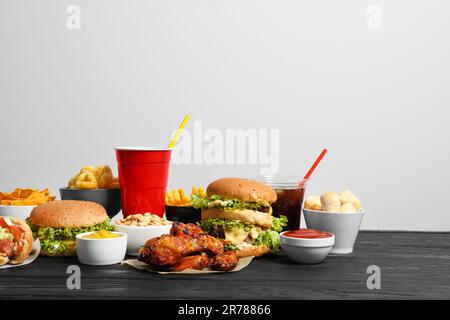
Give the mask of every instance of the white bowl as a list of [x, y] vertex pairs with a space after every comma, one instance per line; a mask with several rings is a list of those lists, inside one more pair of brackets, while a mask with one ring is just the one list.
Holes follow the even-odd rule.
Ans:
[[37, 205], [23, 206], [14, 206], [0, 205], [0, 216], [8, 216], [21, 219], [24, 220], [29, 217], [29, 216], [31, 212], [36, 206]]
[[94, 239], [85, 238], [83, 237], [95, 232], [87, 232], [76, 235], [76, 248], [78, 259], [82, 264], [99, 266], [104, 265], [110, 265], [120, 263], [125, 257], [127, 245], [127, 234], [120, 232], [112, 232], [121, 236], [116, 238]]
[[308, 228], [320, 230], [334, 234], [336, 238], [335, 240], [335, 244], [331, 252], [333, 254], [348, 254], [353, 252], [353, 247], [357, 237], [365, 212], [361, 211], [356, 213], [326, 212], [313, 210], [303, 209], [304, 218]]
[[129, 226], [119, 225], [114, 222], [114, 230], [128, 234], [127, 255], [137, 256], [139, 248], [145, 244], [148, 240], [153, 238], [158, 237], [164, 234], [169, 234], [172, 224], [168, 225], [158, 226], [144, 226], [146, 227], [138, 226]]
[[285, 231], [280, 234], [280, 240], [283, 251], [295, 262], [303, 264], [317, 264], [322, 262], [328, 255], [332, 249], [335, 242], [335, 236], [331, 234], [331, 237], [323, 238], [298, 238], [288, 237], [284, 236]]

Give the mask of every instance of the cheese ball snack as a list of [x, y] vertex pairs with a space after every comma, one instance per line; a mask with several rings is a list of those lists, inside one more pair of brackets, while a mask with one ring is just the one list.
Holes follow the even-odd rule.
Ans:
[[355, 213], [359, 211], [354, 205], [353, 203], [346, 203], [340, 207], [340, 212], [343, 213]]
[[306, 209], [320, 211], [322, 210], [321, 199], [320, 201], [320, 196], [310, 196], [305, 200], [305, 204], [304, 206]]
[[360, 200], [351, 192], [348, 190], [337, 193], [333, 192], [326, 192], [319, 196], [311, 196], [307, 198], [304, 204], [304, 209], [309, 210], [322, 211], [327, 212], [356, 213], [363, 209], [362, 208]]
[[321, 195], [320, 199], [322, 208], [322, 211], [329, 212], [339, 212], [340, 210], [341, 203], [338, 195], [334, 192], [325, 192], [325, 193]]
[[357, 209], [355, 210], [360, 210], [361, 208], [361, 203], [359, 199], [351, 192], [348, 190], [346, 190], [339, 193], [339, 197], [341, 205], [342, 206], [346, 204], [351, 204]]

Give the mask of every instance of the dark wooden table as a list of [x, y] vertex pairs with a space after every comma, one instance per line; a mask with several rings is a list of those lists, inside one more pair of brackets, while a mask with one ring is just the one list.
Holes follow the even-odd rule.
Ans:
[[[330, 256], [320, 265], [300, 265], [290, 262], [286, 256], [268, 257], [254, 260], [247, 268], [237, 273], [189, 276], [153, 274], [119, 265], [101, 267], [81, 266], [81, 290], [68, 290], [66, 283], [69, 274], [65, 273], [69, 265], [79, 264], [76, 258], [51, 258], [39, 257], [34, 263], [22, 267], [0, 270], [0, 298], [30, 298], [34, 299], [45, 298], [97, 298], [113, 299], [117, 298], [158, 299], [381, 299], [450, 299], [450, 233], [374, 232], [361, 232], [358, 238], [354, 253], [346, 256]], [[369, 290], [366, 283], [369, 276], [367, 269], [371, 264], [381, 267], [381, 289]]]

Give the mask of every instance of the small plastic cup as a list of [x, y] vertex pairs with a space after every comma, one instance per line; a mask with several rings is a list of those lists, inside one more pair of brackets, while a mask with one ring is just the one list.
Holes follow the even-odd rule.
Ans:
[[163, 148], [118, 147], [115, 147], [121, 191], [122, 212], [124, 217], [134, 214], [142, 214], [148, 212], [163, 217], [165, 206], [165, 196], [168, 178], [171, 149]]
[[300, 228], [301, 214], [302, 206], [305, 192], [305, 188], [308, 181], [299, 176], [291, 175], [275, 175], [271, 176], [261, 176], [256, 179], [272, 187], [277, 192], [277, 201], [272, 205], [273, 211], [273, 215], [277, 217], [284, 214], [288, 219], [288, 224], [283, 230], [295, 230]]

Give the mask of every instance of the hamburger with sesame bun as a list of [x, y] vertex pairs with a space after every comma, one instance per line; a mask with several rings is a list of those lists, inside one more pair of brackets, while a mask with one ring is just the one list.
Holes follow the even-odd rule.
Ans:
[[100, 205], [96, 203], [87, 201], [63, 200], [59, 201], [53, 201], [39, 205], [33, 209], [27, 222], [31, 229], [34, 237], [40, 239], [41, 247], [40, 255], [53, 257], [76, 256], [76, 243], [75, 236], [81, 233], [103, 230], [112, 230], [109, 218], [104, 208]]
[[226, 250], [235, 250], [239, 257], [260, 256], [270, 253], [278, 253], [281, 248], [279, 236], [283, 226], [288, 225], [286, 216], [273, 217], [271, 204], [275, 202], [277, 198], [276, 192], [270, 187], [258, 181], [240, 178], [223, 178], [214, 181], [207, 187], [206, 196], [192, 195], [192, 200], [194, 208], [201, 208], [201, 219], [200, 226], [208, 234], [224, 240]]

